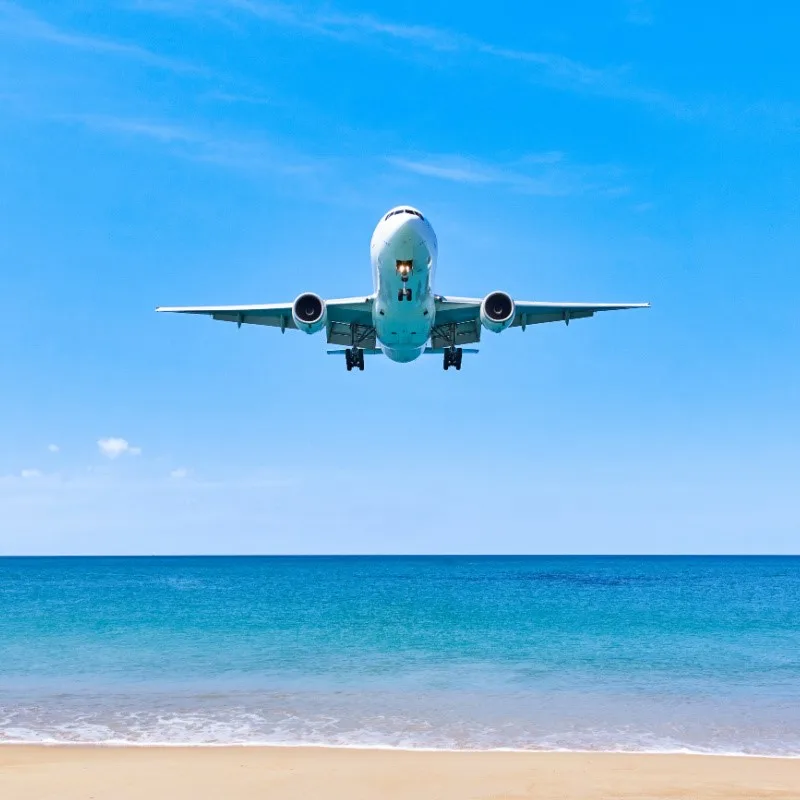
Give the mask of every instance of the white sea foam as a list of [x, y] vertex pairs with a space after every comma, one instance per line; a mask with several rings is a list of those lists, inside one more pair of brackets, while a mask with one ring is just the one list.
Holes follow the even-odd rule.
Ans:
[[369, 748], [397, 750], [450, 751], [686, 753], [800, 758], [800, 736], [790, 731], [759, 731], [761, 738], [754, 738], [754, 730], [700, 731], [653, 729], [640, 724], [614, 727], [596, 725], [513, 725], [508, 723], [488, 725], [466, 717], [423, 717], [368, 713], [347, 709], [348, 715], [290, 713], [239, 708], [169, 711], [96, 709], [89, 712], [72, 708], [35, 705], [3, 710], [0, 719], [0, 743], [72, 744], [120, 746], [272, 746]]

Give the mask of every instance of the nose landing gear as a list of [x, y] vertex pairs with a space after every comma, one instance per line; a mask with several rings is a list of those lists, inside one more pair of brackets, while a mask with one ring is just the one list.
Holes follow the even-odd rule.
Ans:
[[450, 366], [454, 366], [456, 370], [460, 370], [462, 364], [463, 352], [462, 348], [457, 348], [452, 345], [449, 349], [445, 350], [443, 360], [443, 369], [447, 371]]
[[406, 285], [413, 270], [413, 260], [397, 260], [396, 265], [396, 270], [404, 286], [403, 288], [398, 291], [398, 302], [406, 299], [410, 301], [412, 298], [412, 291]]
[[345, 351], [346, 365], [347, 371], [351, 371], [355, 366], [362, 372], [364, 369], [364, 351], [356, 347], [354, 347]]

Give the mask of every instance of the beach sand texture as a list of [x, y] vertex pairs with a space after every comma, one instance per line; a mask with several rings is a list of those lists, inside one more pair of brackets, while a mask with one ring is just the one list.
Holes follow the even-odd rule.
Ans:
[[177, 748], [18, 746], [0, 746], [0, 797], [4, 800], [216, 800], [315, 800], [325, 798], [333, 800], [411, 800], [520, 800], [530, 798], [553, 800], [648, 800], [676, 798], [699, 800], [754, 800], [761, 797], [800, 800], [800, 760], [711, 756], [550, 753], [439, 752], [263, 747]]

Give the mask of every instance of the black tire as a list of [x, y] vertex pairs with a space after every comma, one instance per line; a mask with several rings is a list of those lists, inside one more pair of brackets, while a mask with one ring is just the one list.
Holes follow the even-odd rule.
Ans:
[[358, 367], [360, 371], [364, 371], [364, 362], [362, 358], [359, 362], [359, 363]]

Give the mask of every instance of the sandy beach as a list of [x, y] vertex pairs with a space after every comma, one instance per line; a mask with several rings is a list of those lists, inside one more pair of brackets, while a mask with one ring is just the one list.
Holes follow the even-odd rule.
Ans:
[[250, 799], [291, 800], [326, 798], [333, 800], [416, 799], [444, 800], [545, 798], [563, 800], [641, 800], [677, 798], [728, 800], [766, 798], [800, 799], [800, 760], [706, 756], [551, 753], [465, 753], [262, 747], [176, 748], [17, 746], [0, 746], [0, 796], [6, 800], [189, 800]]

